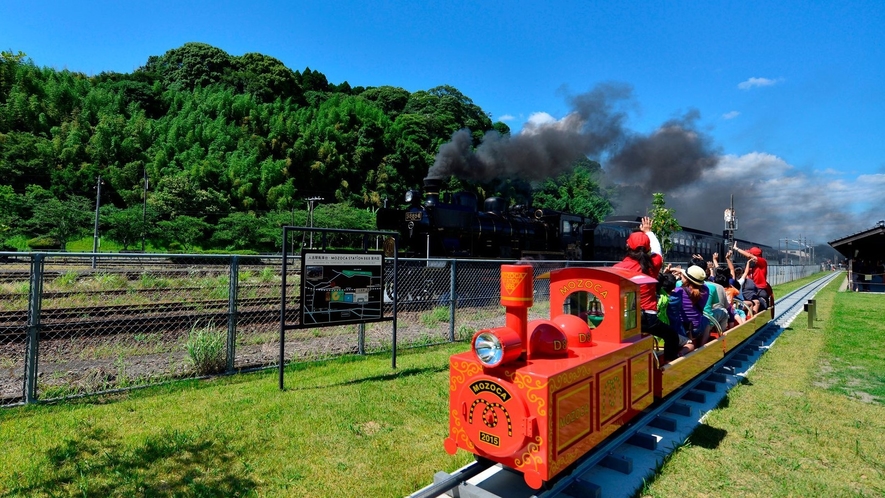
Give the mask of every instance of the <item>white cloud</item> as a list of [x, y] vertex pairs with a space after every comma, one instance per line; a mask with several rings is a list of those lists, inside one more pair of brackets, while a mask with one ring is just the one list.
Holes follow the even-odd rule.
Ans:
[[840, 176], [845, 174], [845, 172], [831, 168], [828, 168], [821, 171], [822, 174], [836, 176]]
[[514, 120], [516, 118], [512, 115], [508, 114], [505, 114], [498, 117], [498, 120], [503, 122], [510, 121]]
[[774, 85], [780, 81], [776, 79], [760, 78], [752, 77], [747, 80], [738, 84], [738, 88], [742, 90], [748, 90], [755, 87], [759, 87], [770, 86]]
[[722, 118], [726, 120], [730, 120], [735, 118], [740, 115], [740, 112], [736, 111], [731, 111], [722, 115]]
[[695, 220], [688, 216], [695, 214], [691, 207], [716, 205], [733, 195], [740, 222], [741, 237], [770, 244], [779, 237], [805, 235], [816, 243], [824, 243], [868, 228], [885, 214], [880, 207], [885, 205], [885, 174], [871, 174], [837, 179], [830, 175], [809, 174], [798, 169], [780, 157], [764, 152], [753, 152], [742, 155], [723, 155], [715, 168], [706, 171], [699, 181], [675, 193], [681, 202], [678, 212], [686, 217], [686, 226], [696, 226], [709, 215], [705, 212]]
[[555, 123], [556, 119], [551, 115], [545, 112], [535, 112], [530, 115], [525, 125], [531, 125], [537, 127], [548, 125]]
[[520, 132], [521, 135], [534, 135], [541, 132], [546, 129], [552, 129], [564, 132], [572, 132], [579, 133], [584, 121], [579, 114], [574, 112], [570, 113], [558, 120], [551, 115], [545, 112], [536, 112], [531, 114]]
[[716, 168], [705, 172], [705, 177], [709, 175], [710, 179], [716, 180], [731, 179], [738, 181], [742, 179], [777, 178], [793, 174], [794, 168], [781, 158], [772, 154], [761, 152], [753, 152], [741, 156], [731, 155], [722, 156]]

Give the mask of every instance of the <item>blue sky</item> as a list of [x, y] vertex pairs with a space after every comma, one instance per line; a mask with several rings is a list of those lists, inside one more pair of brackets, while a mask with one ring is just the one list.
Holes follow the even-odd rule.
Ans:
[[806, 236], [819, 243], [869, 228], [885, 214], [885, 1], [810, 2], [806, 1], [752, 2], [462, 2], [352, 1], [328, 0], [321, 2], [253, 1], [122, 2], [118, 1], [5, 3], [0, 21], [0, 49], [25, 52], [37, 65], [95, 74], [104, 71], [132, 72], [149, 58], [190, 41], [209, 43], [235, 56], [254, 51], [275, 57], [296, 71], [308, 67], [325, 73], [330, 82], [364, 86], [392, 85], [415, 91], [446, 84], [456, 87], [497, 120], [505, 121], [517, 134], [529, 120], [550, 124], [564, 119], [573, 111], [569, 97], [584, 94], [602, 83], [615, 82], [632, 87], [631, 97], [622, 103], [628, 117], [625, 126], [639, 136], [653, 136], [666, 121], [693, 113], [692, 130], [704, 135], [719, 159], [716, 165], [680, 188], [666, 190], [684, 224], [711, 230], [721, 230], [721, 209], [733, 193], [745, 238], [762, 237], [776, 246], [776, 238]]

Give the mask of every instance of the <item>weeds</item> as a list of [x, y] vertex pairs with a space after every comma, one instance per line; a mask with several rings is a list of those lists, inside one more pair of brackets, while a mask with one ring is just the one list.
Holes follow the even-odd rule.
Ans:
[[170, 287], [170, 283], [168, 279], [155, 276], [146, 272], [143, 272], [140, 277], [141, 286], [145, 288], [166, 288]]
[[74, 271], [67, 271], [56, 279], [55, 283], [61, 287], [66, 288], [72, 287], [77, 281], [79, 277], [78, 272]]
[[270, 267], [266, 267], [261, 270], [259, 277], [259, 281], [264, 282], [269, 282], [277, 280], [277, 273], [275, 269]]
[[125, 278], [118, 274], [101, 272], [93, 275], [93, 279], [99, 286], [99, 288], [109, 288], [113, 289], [125, 287], [127, 282]]
[[456, 341], [463, 341], [471, 339], [476, 332], [475, 328], [464, 325], [460, 325], [457, 330], [455, 338]]
[[431, 326], [440, 323], [448, 323], [450, 316], [450, 312], [448, 307], [436, 307], [429, 312], [422, 314], [420, 319], [422, 324], [426, 326]]
[[226, 331], [217, 328], [211, 321], [208, 325], [201, 327], [196, 323], [190, 330], [186, 344], [188, 357], [196, 373], [200, 375], [208, 375], [222, 372], [226, 367]]

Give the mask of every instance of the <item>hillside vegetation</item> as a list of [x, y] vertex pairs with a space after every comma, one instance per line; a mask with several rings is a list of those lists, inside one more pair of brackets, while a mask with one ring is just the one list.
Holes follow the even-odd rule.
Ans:
[[[507, 136], [510, 130], [503, 122], [494, 123], [480, 107], [455, 88], [445, 85], [413, 92], [395, 86], [353, 87], [346, 81], [335, 85], [316, 69], [292, 70], [275, 58], [253, 52], [235, 57], [214, 46], [189, 42], [162, 55], [148, 57], [144, 65], [130, 74], [104, 72], [95, 76], [38, 66], [23, 53], [3, 52], [0, 56], [0, 250], [57, 247], [91, 232], [98, 187], [102, 234], [126, 249], [141, 244], [142, 234], [159, 246], [185, 250], [197, 248], [278, 250], [280, 224], [307, 224], [306, 198], [321, 196], [327, 209], [314, 215], [334, 217], [316, 225], [344, 228], [374, 228], [373, 209], [400, 199], [406, 189], [420, 186], [439, 148], [458, 130], [469, 129], [475, 146], [490, 129]], [[505, 183], [468, 185], [482, 194], [509, 193]], [[561, 183], [538, 185], [540, 202], [556, 198]], [[598, 164], [587, 162], [581, 174], [600, 170]], [[467, 187], [454, 177], [449, 186]]]

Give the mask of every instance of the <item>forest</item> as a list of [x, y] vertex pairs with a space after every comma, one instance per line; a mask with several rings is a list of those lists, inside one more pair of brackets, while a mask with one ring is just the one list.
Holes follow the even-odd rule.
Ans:
[[[143, 66], [128, 74], [108, 72], [93, 75], [38, 66], [23, 52], [0, 52], [0, 251], [66, 249], [73, 240], [91, 239], [96, 216], [102, 240], [121, 250], [279, 252], [281, 225], [307, 225], [309, 216], [315, 226], [374, 230], [374, 211], [386, 203], [398, 203], [407, 189], [420, 187], [440, 147], [461, 130], [468, 130], [475, 147], [489, 131], [509, 136], [508, 125], [495, 121], [467, 96], [448, 84], [413, 92], [395, 86], [353, 87], [346, 81], [332, 84], [318, 69], [292, 70], [273, 57], [256, 53], [234, 56], [204, 43], [187, 43], [160, 56], [149, 56]], [[531, 184], [516, 179], [483, 183], [453, 177], [445, 179], [449, 188], [472, 189], [482, 196], [505, 195], [521, 202], [602, 218], [612, 212], [611, 194], [598, 184], [599, 164], [584, 158], [567, 174]], [[323, 198], [309, 213], [308, 198]]]

